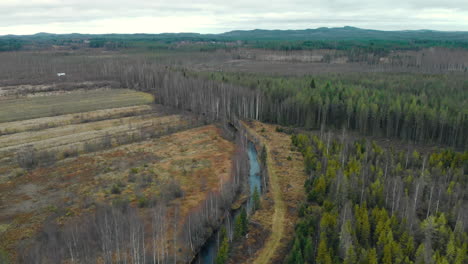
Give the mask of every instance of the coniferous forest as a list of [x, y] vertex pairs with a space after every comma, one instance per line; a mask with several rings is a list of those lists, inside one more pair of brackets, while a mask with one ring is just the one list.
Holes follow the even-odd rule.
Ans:
[[466, 200], [468, 152], [461, 153], [446, 149], [423, 153], [411, 149], [403, 150], [382, 147], [375, 143], [364, 140], [351, 140], [341, 136], [335, 137], [329, 134], [320, 136], [304, 134], [293, 134], [291, 143], [304, 155], [304, 165], [309, 177], [304, 185], [308, 197], [300, 209], [300, 220], [296, 227], [296, 233], [292, 249], [284, 262], [289, 263], [466, 263], [467, 257], [468, 237], [466, 231], [467, 205]]
[[468, 96], [468, 82], [465, 76], [457, 76], [405, 74], [369, 74], [343, 75], [291, 77], [278, 77], [253, 74], [231, 73], [200, 74], [216, 81], [232, 83], [258, 90], [264, 95], [261, 104], [260, 120], [288, 126], [303, 127], [307, 129], [319, 129], [323, 126], [339, 129], [344, 128], [358, 131], [366, 135], [382, 136], [401, 139], [414, 142], [435, 143], [444, 144], [455, 147], [466, 147], [468, 143], [465, 133], [468, 128], [468, 113], [466, 107]]

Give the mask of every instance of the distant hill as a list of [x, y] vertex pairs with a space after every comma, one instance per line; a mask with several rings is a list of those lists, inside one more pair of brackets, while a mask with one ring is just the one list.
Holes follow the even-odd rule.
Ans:
[[346, 26], [348, 27], [332, 28], [326, 28], [324, 27], [315, 29], [295, 30], [263, 30], [259, 29], [251, 30], [239, 30], [218, 34], [221, 36], [238, 39], [276, 40], [280, 40], [284, 39], [291, 40], [361, 40], [365, 39], [384, 40], [432, 40], [455, 41], [468, 41], [468, 32], [423, 30], [386, 31], [363, 29]]
[[73, 38], [96, 38], [100, 37], [112, 39], [122, 38], [141, 39], [199, 39], [222, 40], [361, 40], [365, 39], [370, 40], [432, 40], [455, 41], [468, 41], [468, 31], [450, 31], [418, 30], [384, 31], [358, 28], [347, 26], [345, 27], [330, 28], [324, 27], [315, 29], [293, 30], [266, 30], [262, 29], [246, 30], [238, 30], [217, 34], [179, 33], [144, 34], [145, 33], [131, 34], [81, 34], [77, 33], [67, 34], [56, 34], [43, 32], [32, 35], [10, 35], [0, 36], [0, 38], [16, 38], [23, 39], [46, 38], [56, 38], [60, 39]]
[[332, 49], [349, 50], [358, 48], [370, 52], [387, 52], [391, 50], [411, 50], [430, 47], [463, 48], [468, 50], [468, 32], [452, 31], [419, 30], [385, 31], [365, 29], [346, 26], [337, 28], [329, 28], [323, 27], [315, 29], [293, 30], [265, 30], [261, 29], [249, 30], [237, 30], [219, 34], [179, 33], [144, 34], [81, 34], [77, 33], [67, 34], [54, 34], [41, 32], [33, 35], [12, 35], [0, 36], [0, 51], [7, 51], [25, 49], [33, 49], [47, 47], [54, 45], [79, 45], [84, 42], [89, 43], [89, 47], [96, 48], [103, 47], [114, 48], [124, 48], [165, 49], [172, 48], [183, 41], [204, 45], [204, 47], [195, 47], [204, 50], [222, 48], [225, 42], [241, 41], [247, 46], [256, 48], [288, 50], [309, 49]]

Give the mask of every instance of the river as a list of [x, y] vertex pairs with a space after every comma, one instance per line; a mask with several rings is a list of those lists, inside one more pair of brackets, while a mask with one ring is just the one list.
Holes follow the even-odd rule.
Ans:
[[[260, 195], [262, 191], [262, 180], [260, 170], [260, 165], [258, 159], [258, 154], [254, 144], [249, 141], [247, 151], [249, 163], [249, 176], [248, 178], [250, 195], [246, 207], [247, 211], [250, 212], [252, 207], [253, 201], [253, 194], [256, 187]], [[219, 229], [211, 236], [203, 246], [200, 251], [197, 257], [193, 263], [200, 264], [214, 264], [215, 262], [217, 252], [219, 245]], [[226, 218], [223, 224], [226, 224], [230, 226], [229, 230], [233, 230], [234, 220], [240, 210], [232, 211], [230, 215], [227, 219]]]

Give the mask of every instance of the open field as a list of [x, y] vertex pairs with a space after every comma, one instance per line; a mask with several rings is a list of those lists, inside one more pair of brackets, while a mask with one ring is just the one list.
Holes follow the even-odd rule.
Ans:
[[8, 86], [0, 86], [0, 100], [4, 100], [13, 97], [28, 95], [31, 96], [37, 94], [55, 92], [62, 92], [76, 90], [89, 90], [99, 88], [119, 88], [120, 86], [119, 82], [103, 81], [87, 81], [85, 82], [63, 82], [43, 84], [31, 85], [33, 84], [14, 85]]
[[[166, 134], [171, 131], [176, 131], [191, 126], [189, 119], [179, 115], [168, 115], [170, 116], [133, 117], [128, 120], [111, 120], [54, 128], [36, 132], [26, 132], [0, 137], [4, 147], [0, 148], [0, 159], [2, 163], [10, 166], [15, 163], [18, 156], [17, 153], [31, 147], [37, 153], [52, 153], [52, 161], [72, 155], [77, 155], [81, 153], [93, 152], [97, 149], [106, 148], [140, 140], [146, 138]], [[145, 131], [149, 131], [147, 136]], [[19, 144], [11, 144], [15, 142]], [[36, 157], [39, 161], [40, 157]]]
[[21, 97], [17, 99], [10, 99], [2, 100], [2, 109], [0, 112], [0, 122], [7, 122], [67, 114], [92, 111], [95, 110], [148, 104], [153, 101], [153, 97], [149, 94], [123, 89], [98, 89], [100, 90], [78, 91], [70, 92], [59, 94], [29, 97]]
[[[191, 254], [184, 241], [173, 241], [172, 237], [181, 237], [187, 216], [197, 210], [211, 194], [220, 192], [221, 183], [230, 180], [234, 150], [234, 144], [222, 137], [220, 128], [213, 125], [200, 127], [203, 120], [192, 114], [152, 104], [154, 98], [150, 94], [123, 89], [115, 89], [88, 87], [84, 89], [81, 84], [70, 85], [78, 89], [59, 90], [55, 85], [32, 86], [10, 87], [3, 89], [0, 113], [0, 254], [6, 251], [13, 261], [26, 248], [50, 225], [57, 224], [61, 226], [81, 221], [96, 212], [98, 204], [112, 206], [116, 203], [127, 203], [131, 208], [135, 208], [145, 225], [151, 225], [155, 205], [167, 203], [164, 216], [171, 225], [167, 225], [161, 250], [174, 253], [176, 248], [183, 250], [183, 254]], [[44, 242], [37, 244], [43, 246]]]
[[[149, 200], [157, 200], [165, 190], [165, 183], [176, 181], [184, 195], [170, 203], [178, 206], [178, 219], [182, 219], [205, 199], [206, 191], [218, 191], [220, 180], [229, 178], [231, 167], [231, 158], [234, 148], [232, 144], [221, 137], [219, 129], [213, 126], [207, 126], [173, 134], [157, 139], [144, 141], [57, 162], [53, 167], [34, 169], [12, 181], [0, 184], [1, 201], [0, 214], [0, 224], [3, 228], [2, 233], [2, 247], [11, 250], [17, 247], [19, 241], [33, 236], [41, 227], [45, 219], [53, 215], [62, 223], [91, 210], [90, 204], [99, 203], [108, 203], [117, 199], [127, 200], [135, 205], [142, 196]], [[118, 194], [111, 190], [116, 184], [120, 188]], [[145, 215], [147, 209], [141, 209], [141, 214]]]
[[45, 117], [34, 119], [25, 120], [2, 123], [0, 129], [0, 135], [4, 135], [28, 131], [35, 130], [40, 130], [59, 126], [83, 123], [102, 120], [145, 114], [151, 112], [153, 108], [151, 105], [141, 105], [135, 106], [114, 108], [71, 114], [49, 117]]
[[124, 126], [128, 126], [129, 128], [142, 126], [156, 122], [165, 123], [164, 119], [156, 113], [156, 114], [145, 115], [133, 117], [128, 117], [116, 119], [109, 119], [101, 121], [91, 122], [79, 124], [66, 125], [54, 128], [50, 128], [38, 131], [32, 131], [17, 133], [0, 137], [0, 149], [11, 146], [21, 145], [53, 138], [75, 135], [79, 141], [80, 139], [78, 135], [86, 132], [93, 131], [97, 132], [99, 131], [104, 132], [108, 129], [113, 128], [120, 131]]

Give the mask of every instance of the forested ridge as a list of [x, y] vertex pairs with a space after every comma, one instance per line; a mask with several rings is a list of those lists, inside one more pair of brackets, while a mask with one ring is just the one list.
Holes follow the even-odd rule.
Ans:
[[468, 232], [467, 197], [466, 190], [468, 182], [467, 168], [468, 152], [461, 153], [442, 149], [429, 153], [421, 153], [414, 149], [400, 150], [379, 147], [376, 143], [363, 140], [354, 141], [341, 137], [333, 138], [330, 134], [318, 136], [301, 134], [292, 136], [292, 143], [304, 156], [305, 169], [310, 176], [305, 183], [307, 199], [301, 207], [299, 214], [302, 219], [296, 224], [295, 240], [290, 253], [285, 259], [285, 263], [440, 263], [466, 263], [468, 259]]
[[415, 142], [438, 143], [459, 147], [466, 147], [468, 142], [464, 131], [468, 130], [468, 82], [464, 76], [453, 75], [365, 74], [349, 76], [342, 75], [291, 77], [278, 77], [253, 74], [229, 73], [198, 73], [197, 75], [221, 82], [237, 84], [261, 92], [262, 96], [260, 120], [290, 126], [298, 126], [310, 129], [316, 129], [324, 125], [338, 129], [345, 128], [359, 131], [363, 134], [399, 138]]
[[[384, 56], [395, 50], [418, 50], [431, 47], [438, 47], [464, 49], [468, 49], [468, 32], [433, 31], [429, 30], [395, 31], [383, 31], [363, 29], [352, 27], [341, 27], [339, 28], [323, 28], [299, 30], [239, 30], [218, 34], [180, 33], [145, 34], [61, 34], [39, 33], [32, 35], [12, 35], [0, 36], [0, 51], [4, 51], [40, 49], [54, 45], [69, 46], [77, 49], [83, 46], [85, 40], [90, 42], [85, 46], [93, 48], [124, 49], [131, 48], [151, 50], [168, 50], [177, 49], [197, 51], [211, 51], [219, 49], [231, 49], [234, 43], [238, 42], [235, 47], [241, 46], [245, 47], [286, 51], [298, 50], [332, 49], [347, 51], [351, 54], [356, 51], [367, 52]], [[179, 43], [191, 43], [196, 45], [188, 48], [184, 45], [180, 46]], [[2, 45], [2, 42], [15, 42], [15, 45]]]

